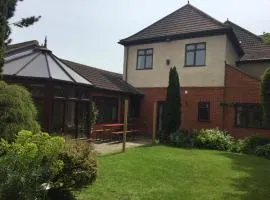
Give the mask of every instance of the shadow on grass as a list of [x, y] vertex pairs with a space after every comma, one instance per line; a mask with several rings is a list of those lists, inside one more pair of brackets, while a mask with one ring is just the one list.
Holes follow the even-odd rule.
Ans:
[[224, 199], [230, 199], [253, 200], [266, 200], [270, 199], [270, 161], [265, 159], [254, 156], [245, 155], [229, 153], [224, 152], [220, 152], [221, 155], [231, 159], [232, 161], [232, 169], [242, 174], [238, 176], [233, 178], [232, 179], [232, 185], [237, 191], [236, 193], [230, 192], [224, 192]]

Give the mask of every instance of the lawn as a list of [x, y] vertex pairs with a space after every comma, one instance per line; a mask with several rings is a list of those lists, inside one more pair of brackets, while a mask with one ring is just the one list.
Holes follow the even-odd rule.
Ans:
[[106, 199], [115, 200], [132, 200], [145, 199], [149, 200], [164, 199], [168, 200], [185, 199], [198, 199], [202, 200], [223, 199], [251, 200], [256, 199], [270, 199], [270, 161], [253, 156], [235, 154], [223, 152], [203, 150], [192, 150], [161, 146], [156, 146], [152, 147], [146, 147], [129, 149], [127, 153], [107, 155], [99, 157], [99, 174], [96, 182], [92, 185], [79, 193], [78, 198], [81, 200], [102, 200]]

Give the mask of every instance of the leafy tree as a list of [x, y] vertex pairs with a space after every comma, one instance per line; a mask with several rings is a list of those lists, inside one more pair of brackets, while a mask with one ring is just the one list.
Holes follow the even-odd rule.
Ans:
[[268, 68], [264, 73], [263, 78], [261, 84], [261, 102], [263, 109], [263, 113], [265, 125], [268, 127], [270, 127], [270, 68]]
[[11, 33], [10, 25], [13, 25], [20, 28], [27, 27], [33, 24], [39, 20], [40, 16], [37, 17], [33, 16], [21, 19], [21, 20], [12, 24], [9, 24], [9, 19], [13, 17], [16, 9], [17, 3], [19, 1], [24, 1], [22, 0], [1, 0], [0, 3], [0, 79], [2, 72], [2, 68], [4, 64], [4, 60], [5, 46], [11, 42], [11, 40], [9, 37]]
[[174, 67], [170, 69], [169, 78], [169, 84], [167, 90], [167, 97], [166, 99], [164, 112], [163, 119], [163, 129], [164, 139], [167, 140], [170, 134], [178, 130], [181, 123], [181, 107], [180, 90], [180, 86], [178, 73], [176, 67]]
[[270, 33], [268, 33], [264, 32], [263, 35], [264, 41], [266, 44], [270, 44]]
[[39, 132], [40, 128], [39, 124], [36, 120], [37, 111], [32, 100], [31, 95], [26, 89], [20, 86], [16, 85], [10, 85], [0, 80], [0, 137], [10, 141], [14, 139], [16, 134], [23, 129], [36, 132]]

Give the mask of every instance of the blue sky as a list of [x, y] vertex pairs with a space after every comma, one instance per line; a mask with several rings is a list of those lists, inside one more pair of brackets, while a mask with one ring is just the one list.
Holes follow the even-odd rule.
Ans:
[[[15, 21], [20, 18], [32, 15], [41, 15], [42, 19], [35, 25], [26, 29], [13, 28], [12, 38], [14, 43], [30, 40], [37, 40], [42, 44], [46, 35], [48, 36], [48, 48], [52, 50], [54, 54], [59, 57], [95, 67], [116, 72], [122, 73], [123, 59], [123, 47], [116, 42], [137, 32], [156, 21], [186, 4], [188, 0], [168, 0], [164, 1], [150, 0], [55, 0], [25, 0], [18, 4], [16, 15], [11, 21]], [[270, 1], [268, 0], [203, 0], [190, 0], [190, 3], [220, 21], [224, 22], [227, 18], [231, 21], [257, 34], [261, 34], [264, 32], [270, 32]]]

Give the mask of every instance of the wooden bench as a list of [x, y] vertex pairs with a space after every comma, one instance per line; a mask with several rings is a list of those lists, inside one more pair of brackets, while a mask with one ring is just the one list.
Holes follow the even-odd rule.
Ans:
[[[128, 137], [129, 136], [134, 136], [134, 134], [143, 133], [145, 130], [142, 128], [140, 127], [142, 127], [141, 124], [128, 124], [128, 130], [126, 132]], [[118, 139], [122, 139], [121, 135], [122, 137], [124, 133], [124, 130], [119, 130], [117, 131], [112, 131], [112, 134], [118, 137]]]

